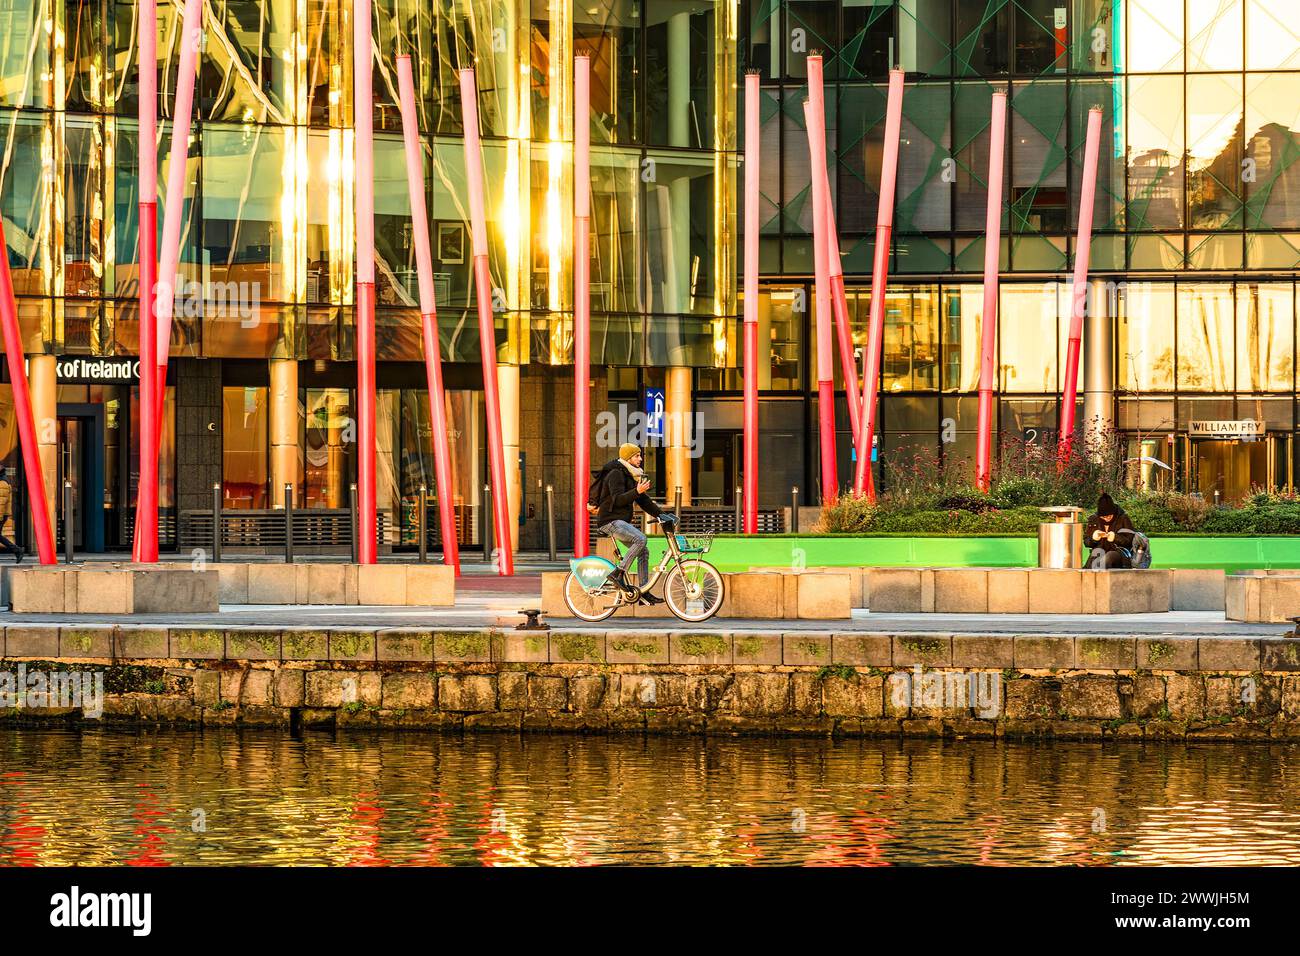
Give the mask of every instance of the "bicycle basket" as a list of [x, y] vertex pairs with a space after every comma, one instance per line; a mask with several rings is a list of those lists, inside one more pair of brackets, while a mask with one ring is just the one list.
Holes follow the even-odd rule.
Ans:
[[709, 551], [715, 534], [712, 530], [699, 533], [691, 534], [679, 534], [675, 535], [679, 551], [685, 554], [703, 554]]

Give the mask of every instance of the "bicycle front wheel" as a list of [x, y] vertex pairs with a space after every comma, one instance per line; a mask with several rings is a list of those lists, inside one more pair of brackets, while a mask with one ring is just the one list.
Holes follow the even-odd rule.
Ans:
[[593, 623], [603, 621], [613, 615], [620, 605], [620, 596], [616, 587], [612, 584], [607, 584], [594, 594], [586, 591], [571, 571], [566, 576], [564, 584], [564, 599], [568, 608], [576, 617], [584, 621]]
[[724, 580], [720, 572], [710, 564], [697, 558], [679, 561], [668, 573], [664, 587], [664, 596], [670, 610], [675, 616], [684, 621], [696, 623], [709, 619], [720, 610], [725, 596]]

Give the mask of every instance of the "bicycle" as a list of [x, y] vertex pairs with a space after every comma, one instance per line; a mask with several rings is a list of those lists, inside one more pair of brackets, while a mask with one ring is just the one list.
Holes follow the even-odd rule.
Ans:
[[[658, 565], [652, 570], [647, 581], [624, 589], [608, 579], [618, 565], [597, 555], [571, 560], [564, 586], [564, 599], [569, 610], [581, 620], [593, 623], [606, 620], [622, 607], [637, 603], [643, 594], [650, 591], [665, 573], [664, 600], [670, 612], [682, 621], [700, 623], [714, 616], [721, 608], [725, 594], [724, 579], [718, 570], [701, 557], [710, 550], [713, 532], [688, 537], [675, 532], [676, 518], [666, 514], [659, 517], [668, 545]], [[616, 559], [622, 561], [622, 552], [615, 541]]]

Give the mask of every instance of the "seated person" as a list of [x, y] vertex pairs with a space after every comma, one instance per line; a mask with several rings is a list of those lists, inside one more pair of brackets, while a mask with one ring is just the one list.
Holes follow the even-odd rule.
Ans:
[[1116, 534], [1123, 530], [1133, 531], [1133, 526], [1128, 515], [1117, 506], [1109, 494], [1104, 493], [1099, 496], [1096, 513], [1088, 519], [1084, 532], [1084, 545], [1091, 550], [1084, 568], [1093, 569], [1130, 568], [1132, 565], [1126, 550], [1132, 547], [1132, 534]]

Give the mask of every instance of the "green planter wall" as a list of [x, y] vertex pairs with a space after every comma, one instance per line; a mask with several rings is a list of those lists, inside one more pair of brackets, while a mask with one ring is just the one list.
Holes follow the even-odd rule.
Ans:
[[[708, 559], [724, 572], [737, 572], [756, 567], [837, 566], [957, 567], [1031, 567], [1037, 564], [1037, 539], [1028, 537], [800, 536], [759, 536], [751, 538], [728, 536], [715, 538]], [[1175, 536], [1152, 538], [1153, 566], [1169, 568], [1222, 568], [1226, 570], [1281, 568], [1300, 568], [1300, 537], [1283, 536], [1237, 537]], [[657, 562], [664, 549], [663, 537], [650, 537], [652, 560]]]

